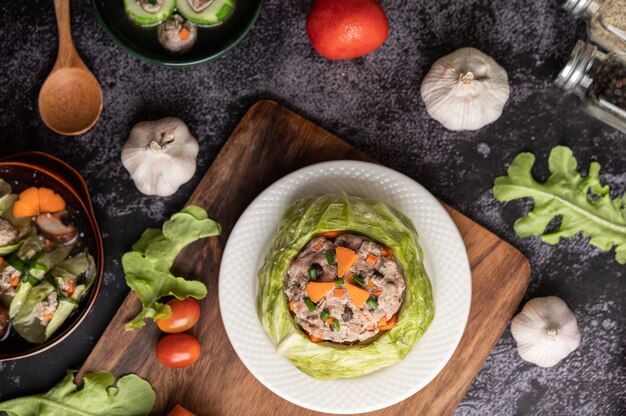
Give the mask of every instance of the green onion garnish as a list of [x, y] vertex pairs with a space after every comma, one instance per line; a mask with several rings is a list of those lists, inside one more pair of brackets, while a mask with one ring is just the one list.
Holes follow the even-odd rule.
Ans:
[[322, 321], [326, 321], [326, 319], [330, 316], [330, 312], [326, 309], [324, 309], [320, 316], [320, 318]]
[[48, 269], [48, 267], [44, 264], [40, 263], [36, 263], [32, 266], [31, 267], [32, 269], [39, 270], [47, 271]]
[[326, 253], [326, 258], [329, 265], [334, 265], [335, 263], [335, 259], [332, 252], [330, 252], [330, 251]]
[[358, 284], [358, 285], [363, 286], [365, 285], [364, 281], [360, 275], [357, 275], [353, 277], [353, 281]]
[[316, 269], [312, 267], [310, 268], [309, 268], [307, 272], [309, 280], [316, 280], [317, 276]]
[[340, 329], [340, 323], [338, 319], [333, 319], [333, 320], [332, 324], [336, 331], [339, 331]]
[[343, 285], [344, 284], [344, 280], [343, 278], [339, 278], [334, 281], [335, 285], [335, 286], [339, 287]]
[[378, 307], [379, 306], [377, 302], [371, 297], [366, 301], [366, 303], [367, 305], [371, 307], [369, 308], [376, 310]]
[[305, 297], [304, 302], [309, 310], [310, 311], [314, 311], [316, 307], [312, 300], [310, 298], [306, 298]]

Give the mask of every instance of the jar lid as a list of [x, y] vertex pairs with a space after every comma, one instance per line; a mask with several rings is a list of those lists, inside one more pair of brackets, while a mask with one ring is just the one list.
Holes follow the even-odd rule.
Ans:
[[583, 41], [579, 40], [573, 50], [567, 63], [557, 76], [555, 83], [568, 92], [572, 92], [577, 95], [582, 97], [592, 80], [588, 75], [588, 71], [593, 62], [593, 58], [600, 53], [594, 45]]

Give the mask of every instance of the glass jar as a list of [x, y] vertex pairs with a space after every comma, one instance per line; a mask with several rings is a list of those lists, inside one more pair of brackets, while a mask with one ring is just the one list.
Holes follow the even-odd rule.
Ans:
[[561, 71], [555, 82], [568, 92], [572, 93], [581, 98], [584, 108], [595, 117], [625, 133], [626, 133], [626, 60], [623, 55], [611, 54], [605, 54], [600, 51], [592, 44], [581, 41], [578, 41], [570, 57], [569, 61]]
[[587, 23], [587, 30], [589, 38], [607, 51], [619, 53], [626, 53], [626, 0], [567, 0], [562, 7], [571, 13], [577, 18], [584, 19]]

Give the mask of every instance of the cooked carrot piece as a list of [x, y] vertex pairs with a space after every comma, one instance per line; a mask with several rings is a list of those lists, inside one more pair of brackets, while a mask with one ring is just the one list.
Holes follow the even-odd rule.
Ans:
[[[396, 325], [397, 321], [397, 314], [394, 314], [391, 318], [382, 325], [381, 325], [379, 320], [379, 329], [382, 331], [391, 330]], [[381, 318], [384, 319], [384, 318], [385, 317]]]
[[380, 327], [384, 326], [387, 322], [387, 320], [385, 316], [383, 316], [379, 319], [378, 323], [378, 327]]
[[47, 313], [43, 315], [43, 318], [48, 320], [53, 318], [52, 317], [54, 316], [53, 313]]
[[333, 324], [334, 318], [332, 317], [330, 317], [326, 319], [326, 321], [327, 325], [331, 326]]
[[195, 416], [197, 415], [193, 413], [179, 404], [175, 404], [177, 405], [166, 415], [169, 416]]
[[20, 281], [20, 277], [18, 276], [13, 276], [11, 280], [9, 282], [10, 285], [15, 288], [16, 287], [19, 285]]
[[290, 300], [289, 303], [289, 309], [292, 311], [296, 310], [295, 309], [295, 304], [293, 300]]
[[14, 217], [30, 217], [39, 215], [39, 211], [38, 206], [32, 206], [25, 203], [18, 199], [13, 206], [13, 213]]
[[393, 251], [391, 248], [387, 247], [385, 247], [381, 252], [381, 256], [386, 257], [384, 258], [391, 259], [393, 256]]
[[3, 257], [0, 257], [0, 266], [4, 264], [5, 261]]
[[75, 285], [74, 281], [70, 281], [68, 284], [68, 290], [67, 288], [68, 297], [71, 297], [75, 291]]
[[333, 239], [345, 233], [345, 231], [330, 231], [319, 234], [319, 235], [328, 239]]
[[39, 207], [39, 189], [35, 187], [31, 187], [21, 192], [18, 199], [24, 203], [32, 207]]
[[315, 343], [319, 343], [324, 341], [324, 339], [320, 338], [317, 337], [309, 334], [308, 337], [311, 342]]
[[52, 213], [59, 212], [65, 210], [66, 204], [63, 198], [52, 190], [48, 188], [43, 187], [38, 190], [40, 212], [43, 213], [49, 212]]
[[375, 266], [378, 260], [378, 257], [375, 255], [371, 253], [367, 255], [366, 261], [367, 263], [372, 266]]
[[348, 273], [347, 272], [343, 278], [345, 283], [351, 283], [353, 282], [354, 274], [355, 273], [349, 272]]
[[354, 263], [359, 256], [352, 250], [348, 248], [339, 246], [336, 249], [337, 275], [342, 278], [343, 276]]
[[367, 284], [367, 288], [371, 289], [377, 286], [376, 285], [373, 281], [374, 280], [369, 280]]
[[369, 292], [366, 290], [358, 287], [352, 284], [346, 284], [346, 289], [351, 300], [355, 307], [359, 308], [367, 301], [370, 296]]
[[373, 295], [378, 297], [379, 296], [382, 294], [382, 290], [379, 288], [377, 288], [372, 291], [372, 293]]
[[319, 241], [318, 243], [316, 243], [313, 247], [314, 250], [319, 252], [320, 251], [322, 250], [323, 246]]
[[334, 288], [334, 282], [319, 282], [309, 281], [305, 289], [308, 294], [310, 299], [315, 303], [319, 302], [320, 300]]
[[343, 289], [341, 288], [335, 288], [333, 291], [333, 296], [337, 298], [341, 298], [343, 297], [345, 293]]
[[190, 34], [189, 30], [183, 27], [179, 32], [179, 36], [182, 41], [186, 40], [189, 38]]

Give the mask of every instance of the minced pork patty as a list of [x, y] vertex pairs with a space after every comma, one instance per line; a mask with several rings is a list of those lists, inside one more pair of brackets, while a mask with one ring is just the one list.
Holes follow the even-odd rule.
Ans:
[[[347, 234], [339, 235], [334, 241], [321, 236], [313, 238], [291, 263], [284, 280], [285, 292], [296, 322], [309, 334], [318, 338], [339, 343], [344, 343], [367, 340], [379, 332], [378, 323], [383, 316], [388, 321], [399, 309], [402, 302], [405, 285], [404, 279], [393, 256], [386, 258], [380, 253], [385, 249], [380, 245], [362, 236]], [[337, 278], [337, 264], [329, 264], [326, 253], [330, 252], [335, 258], [335, 249], [339, 246], [350, 248], [358, 254], [358, 258], [344, 276], [343, 297], [335, 297], [333, 289], [315, 305], [315, 311], [310, 311], [305, 302], [308, 295], [305, 289], [309, 281], [308, 270], [313, 267], [318, 270], [317, 282], [334, 282]], [[379, 304], [375, 310], [365, 302], [359, 309], [352, 303], [345, 287], [345, 283], [349, 282], [352, 276], [360, 276], [364, 283], [362, 287], [370, 292], [371, 297]], [[330, 317], [338, 320], [340, 324], [339, 330], [319, 317], [326, 308], [330, 313]], [[373, 267], [366, 260], [370, 253], [378, 257]]]

